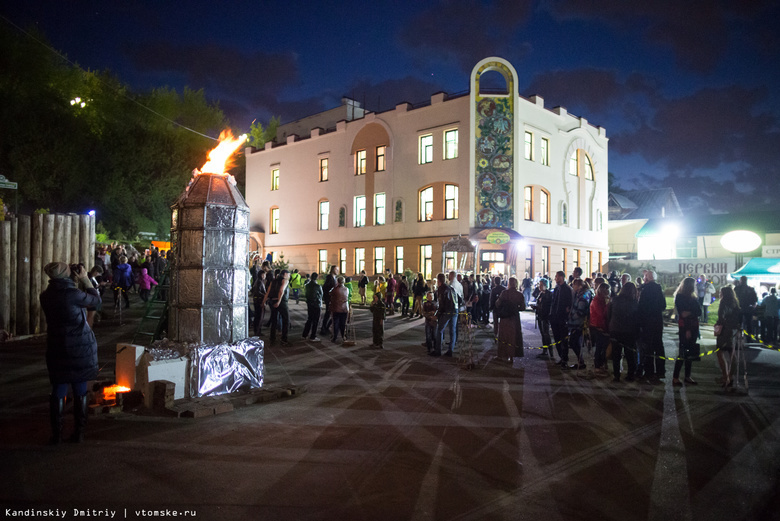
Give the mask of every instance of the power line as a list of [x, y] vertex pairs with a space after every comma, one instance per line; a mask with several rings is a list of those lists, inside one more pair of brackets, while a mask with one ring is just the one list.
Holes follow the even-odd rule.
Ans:
[[[113, 86], [101, 80], [99, 76], [95, 75], [95, 78], [102, 84], [133, 103], [163, 119], [177, 126], [201, 136], [216, 141], [220, 139], [203, 134], [193, 129], [179, 123], [161, 114], [124, 93], [116, 90]], [[34, 41], [47, 49], [72, 66], [81, 69], [80, 66], [52, 47], [34, 36], [20, 27], [3, 15], [0, 16], [4, 21]]]

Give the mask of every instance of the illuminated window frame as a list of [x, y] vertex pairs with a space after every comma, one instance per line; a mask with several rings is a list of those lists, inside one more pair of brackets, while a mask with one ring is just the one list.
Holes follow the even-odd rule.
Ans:
[[526, 186], [524, 189], [524, 220], [529, 221], [533, 221], [533, 188], [530, 186]]
[[541, 138], [541, 164], [544, 166], [549, 166], [549, 139], [545, 138]]
[[454, 159], [458, 157], [458, 129], [452, 129], [444, 132], [444, 160]]
[[540, 189], [540, 203], [539, 212], [540, 222], [544, 224], [550, 224], [550, 195], [548, 191], [544, 189]]
[[378, 275], [382, 275], [384, 271], [385, 261], [385, 247], [374, 247], [374, 272]]
[[386, 171], [386, 145], [376, 146], [376, 171]]
[[404, 272], [404, 246], [395, 246], [395, 272], [401, 274]]
[[419, 218], [420, 222], [433, 221], [433, 187], [429, 186], [419, 191]]
[[354, 227], [364, 227], [366, 224], [366, 196], [355, 196], [354, 201]]
[[319, 273], [322, 274], [328, 273], [327, 249], [318, 249], [318, 257]]
[[329, 158], [321, 158], [319, 161], [319, 181], [322, 182], [328, 181], [328, 166]]
[[279, 232], [280, 217], [279, 216], [279, 207], [272, 207], [270, 211], [270, 234], [278, 234]]
[[524, 143], [525, 147], [524, 154], [525, 159], [533, 161], [533, 133], [529, 131], [524, 131]]
[[386, 222], [386, 193], [378, 193], [374, 195], [374, 225], [384, 225]]
[[458, 219], [459, 213], [458, 204], [459, 206], [459, 189], [457, 185], [447, 184], [445, 187], [445, 219], [449, 220]]
[[358, 150], [356, 153], [355, 167], [355, 171], [356, 175], [364, 175], [366, 172], [366, 168], [367, 154], [365, 149], [363, 150]]
[[354, 248], [355, 258], [355, 273], [360, 274], [365, 268], [365, 248]]
[[347, 271], [347, 250], [344, 248], [340, 248], [339, 251], [339, 268], [342, 275], [346, 273]]
[[420, 136], [419, 141], [419, 164], [427, 164], [433, 162], [433, 134], [428, 134]]
[[329, 224], [329, 200], [319, 201], [319, 230], [323, 231], [328, 230]]
[[433, 276], [432, 271], [432, 245], [420, 245], [420, 264], [419, 269], [425, 279], [428, 280], [432, 279]]
[[273, 168], [271, 174], [271, 178], [272, 176], [271, 183], [271, 191], [275, 191], [279, 189], [280, 179], [280, 173], [279, 168]]

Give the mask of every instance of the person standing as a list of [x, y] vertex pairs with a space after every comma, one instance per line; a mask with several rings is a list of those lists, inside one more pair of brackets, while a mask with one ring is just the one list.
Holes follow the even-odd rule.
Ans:
[[289, 320], [288, 300], [289, 296], [289, 270], [282, 270], [276, 278], [266, 294], [265, 300], [270, 301], [269, 304], [271, 311], [271, 318], [270, 343], [275, 343], [277, 330], [281, 321], [281, 346], [286, 347], [292, 345], [288, 342]]
[[684, 365], [685, 371], [684, 382], [693, 385], [698, 383], [691, 378], [692, 361], [699, 358], [699, 351], [697, 343], [699, 336], [699, 319], [701, 311], [696, 293], [696, 281], [691, 277], [685, 277], [675, 292], [675, 305], [678, 317], [679, 351], [674, 367], [673, 376], [673, 385], [678, 386], [682, 384], [679, 379], [681, 369]]
[[62, 440], [62, 415], [69, 386], [73, 392], [75, 426], [71, 441], [79, 443], [84, 440], [84, 431], [87, 420], [87, 382], [96, 378], [98, 372], [97, 353], [97, 343], [94, 334], [87, 321], [87, 308], [98, 308], [101, 302], [100, 296], [89, 280], [86, 270], [80, 266], [75, 267], [72, 274], [85, 289], [80, 291], [71, 277], [71, 268], [64, 262], [51, 262], [44, 267], [44, 271], [50, 278], [47, 288], [40, 296], [40, 303], [47, 322], [47, 340], [46, 363], [52, 388], [50, 403], [51, 444], [59, 444]]
[[302, 279], [298, 269], [296, 267], [293, 271], [290, 277], [290, 287], [292, 290], [292, 295], [296, 302], [296, 304], [299, 304], [300, 295], [299, 295], [302, 284]]
[[597, 286], [596, 293], [590, 305], [590, 322], [589, 326], [591, 337], [595, 346], [594, 355], [594, 360], [595, 370], [602, 375], [607, 375], [606, 358], [606, 352], [610, 340], [609, 333], [608, 308], [610, 293], [610, 286], [606, 281]]
[[[442, 355], [442, 345], [444, 341], [444, 331], [451, 328], [451, 324], [457, 320], [457, 297], [454, 289], [450, 285], [446, 284], [446, 279], [443, 273], [437, 274], [437, 281], [436, 300], [438, 304], [438, 308], [436, 312], [437, 326], [433, 349], [429, 354], [437, 357]], [[452, 356], [453, 342], [445, 354], [445, 356]]]
[[493, 322], [494, 336], [497, 337], [498, 333], [499, 318], [496, 312], [495, 307], [496, 303], [502, 292], [507, 289], [501, 283], [501, 278], [497, 275], [493, 280], [493, 284], [490, 295], [489, 312], [493, 312]]
[[454, 349], [456, 349], [458, 322], [465, 313], [466, 309], [463, 286], [459, 279], [458, 274], [454, 271], [450, 271], [448, 277], [448, 282], [454, 293], [456, 306], [456, 310], [452, 317], [452, 320], [448, 323], [450, 334], [450, 343], [449, 356], [451, 356]]
[[519, 313], [527, 308], [524, 294], [518, 290], [518, 281], [516, 277], [510, 277], [508, 287], [497, 300], [496, 305], [500, 319], [498, 330], [497, 357], [501, 362], [513, 363], [513, 356], [524, 357], [522, 329]]
[[522, 291], [526, 302], [530, 302], [531, 297], [531, 293], [533, 289], [533, 281], [528, 272], [525, 272], [525, 276], [522, 281]]
[[556, 287], [553, 293], [552, 298], [550, 314], [550, 324], [552, 331], [554, 340], [560, 359], [559, 365], [565, 370], [569, 369], [568, 362], [568, 351], [567, 322], [573, 299], [573, 293], [571, 287], [566, 284], [566, 274], [562, 271], [558, 271], [555, 276]]
[[394, 304], [396, 292], [398, 287], [398, 282], [392, 273], [388, 268], [387, 273], [387, 283], [385, 297], [385, 302], [388, 316], [394, 315]]
[[372, 315], [372, 332], [373, 342], [371, 347], [383, 348], [384, 325], [384, 321], [386, 317], [386, 309], [380, 293], [374, 293], [372, 304], [370, 305], [369, 309]]
[[264, 306], [267, 289], [265, 282], [265, 275], [263, 271], [259, 271], [256, 275], [250, 292], [253, 298], [254, 309], [253, 320], [253, 330], [254, 336], [261, 336], [262, 321], [264, 317], [265, 304]]
[[422, 307], [422, 311], [425, 318], [425, 332], [426, 340], [425, 345], [429, 354], [434, 350], [437, 321], [436, 313], [438, 308], [438, 303], [433, 298], [433, 293], [429, 291], [426, 295], [426, 300]]
[[755, 289], [748, 285], [748, 281], [746, 276], [741, 276], [738, 285], [734, 290], [742, 312], [742, 327], [751, 338], [754, 334], [753, 319], [758, 298]]
[[540, 331], [542, 343], [542, 354], [539, 356], [547, 356], [553, 363], [555, 360], [550, 332], [550, 315], [553, 295], [548, 289], [548, 283], [547, 279], [541, 278], [538, 284], [539, 291], [537, 296], [535, 310], [537, 325]]
[[369, 282], [369, 279], [366, 274], [365, 270], [361, 270], [360, 274], [360, 278], [358, 282], [358, 290], [361, 301], [361, 305], [366, 305], [366, 289]]
[[318, 282], [318, 273], [311, 274], [304, 286], [304, 295], [307, 305], [307, 320], [305, 324], [302, 336], [305, 340], [310, 333], [310, 340], [315, 341], [320, 341], [316, 336], [321, 310], [323, 293], [322, 288]]
[[778, 320], [780, 316], [780, 301], [777, 296], [777, 291], [774, 287], [770, 289], [770, 293], [763, 299], [764, 311], [764, 334], [763, 339], [765, 343], [774, 344], [777, 340]]
[[346, 323], [349, 310], [349, 293], [345, 284], [345, 280], [342, 275], [337, 278], [337, 284], [331, 292], [330, 304], [330, 308], [333, 318], [333, 334], [330, 340], [336, 343], [340, 334], [342, 341], [346, 340]]
[[128, 260], [126, 256], [123, 255], [118, 258], [118, 263], [113, 270], [113, 287], [115, 304], [120, 300], [118, 299], [123, 298], [125, 303], [125, 308], [129, 308], [129, 298], [128, 293], [133, 284], [132, 267], [128, 264]]
[[[592, 295], [588, 283], [579, 278], [574, 278], [572, 285], [573, 298], [567, 322], [568, 336], [568, 346], [575, 354], [577, 358], [577, 364], [570, 365], [570, 369], [585, 369], [586, 365], [583, 358], [582, 353], [583, 330], [589, 317], [590, 303], [592, 299]], [[568, 349], [566, 349], [561, 359], [568, 360]]]
[[612, 339], [613, 382], [620, 382], [621, 366], [621, 356], [623, 352], [627, 363], [627, 374], [626, 381], [633, 383], [637, 366], [636, 341], [639, 331], [638, 307], [636, 286], [631, 282], [625, 282], [616, 296], [610, 300], [608, 308], [608, 315], [609, 333]]
[[742, 312], [733, 288], [725, 285], [720, 292], [720, 302], [718, 312], [718, 318], [715, 327], [721, 329], [716, 335], [717, 358], [722, 374], [722, 383], [725, 390], [733, 387], [732, 379], [734, 371], [733, 366], [735, 343], [741, 332]]
[[326, 277], [322, 287], [323, 295], [323, 303], [325, 306], [325, 312], [321, 326], [320, 335], [328, 334], [331, 326], [330, 295], [332, 289], [336, 286], [337, 282], [336, 278], [339, 273], [339, 269], [337, 265], [332, 265], [329, 273]]
[[638, 376], [644, 375], [649, 380], [659, 380], [665, 377], [665, 351], [663, 341], [663, 313], [666, 308], [666, 301], [661, 286], [656, 281], [656, 272], [645, 269], [638, 302], [638, 311], [640, 320], [639, 361]]
[[412, 290], [414, 301], [412, 312], [412, 315], [418, 318], [423, 316], [423, 298], [429, 291], [429, 290], [422, 273], [418, 273], [417, 277], [413, 283]]

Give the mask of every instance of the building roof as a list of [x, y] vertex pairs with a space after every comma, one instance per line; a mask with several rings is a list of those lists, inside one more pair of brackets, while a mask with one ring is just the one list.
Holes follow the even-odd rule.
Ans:
[[752, 258], [743, 266], [731, 275], [734, 278], [745, 276], [749, 278], [759, 278], [764, 280], [770, 277], [775, 278], [780, 278], [780, 258]]
[[666, 228], [672, 224], [677, 228], [678, 236], [687, 237], [713, 235], [721, 235], [736, 230], [749, 230], [761, 235], [768, 233], [780, 233], [780, 211], [770, 211], [768, 212], [748, 212], [724, 214], [713, 214], [694, 216], [688, 216], [683, 219], [651, 219], [637, 232], [636, 237], [657, 235], [665, 232]]
[[610, 219], [616, 220], [633, 219], [647, 219], [677, 217], [682, 217], [683, 213], [675, 194], [671, 187], [651, 190], [640, 190], [625, 192], [621, 194], [610, 192], [609, 200]]

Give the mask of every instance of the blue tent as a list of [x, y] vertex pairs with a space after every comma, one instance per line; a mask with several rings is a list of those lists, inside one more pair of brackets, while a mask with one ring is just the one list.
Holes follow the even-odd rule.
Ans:
[[780, 258], [751, 258], [746, 264], [736, 271], [730, 274], [731, 277], [737, 279], [742, 276], [746, 276], [750, 279], [757, 279], [763, 282], [780, 282]]

